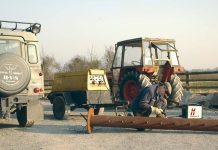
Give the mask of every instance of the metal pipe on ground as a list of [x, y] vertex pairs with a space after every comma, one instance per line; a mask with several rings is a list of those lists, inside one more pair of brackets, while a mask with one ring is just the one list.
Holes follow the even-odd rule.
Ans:
[[125, 116], [127, 117], [119, 116], [94, 116], [94, 109], [90, 108], [88, 112], [87, 127], [87, 132], [92, 134], [94, 126], [95, 127], [114, 127], [129, 128], [142, 129], [140, 128], [151, 129], [156, 129], [177, 130], [184, 130], [203, 131], [218, 131], [218, 120], [206, 119], [195, 119], [175, 118], [165, 118], [145, 117], [137, 117]]

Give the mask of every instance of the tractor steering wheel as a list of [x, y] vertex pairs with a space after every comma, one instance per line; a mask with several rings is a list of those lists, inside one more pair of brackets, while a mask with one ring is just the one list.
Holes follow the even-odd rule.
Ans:
[[139, 65], [142, 64], [138, 61], [131, 61], [131, 64], [134, 65]]

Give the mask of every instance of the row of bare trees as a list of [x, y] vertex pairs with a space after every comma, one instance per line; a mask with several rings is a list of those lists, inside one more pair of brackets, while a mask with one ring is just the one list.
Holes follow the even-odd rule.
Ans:
[[108, 46], [110, 47], [105, 47], [105, 52], [103, 57], [102, 58], [98, 58], [95, 54], [94, 55], [93, 48], [88, 52], [90, 52], [89, 57], [85, 56], [77, 55], [75, 56], [63, 65], [62, 65], [58, 62], [56, 60], [54, 57], [55, 56], [48, 55], [44, 56], [43, 59], [43, 67], [44, 75], [45, 79], [50, 80], [48, 79], [53, 79], [54, 72], [55, 73], [60, 72], [64, 72], [83, 71], [89, 69], [95, 68], [96, 69], [102, 69], [109, 70], [112, 64], [112, 62], [114, 55], [114, 50], [113, 46]]

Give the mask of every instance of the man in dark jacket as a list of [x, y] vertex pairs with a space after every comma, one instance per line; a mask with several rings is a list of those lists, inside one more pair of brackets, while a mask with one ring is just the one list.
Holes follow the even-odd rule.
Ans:
[[137, 97], [133, 100], [132, 105], [132, 110], [134, 115], [137, 116], [142, 116], [149, 117], [152, 112], [156, 114], [157, 117], [165, 117], [164, 112], [164, 111], [167, 106], [167, 97], [171, 94], [172, 90], [172, 88], [169, 82], [165, 82], [164, 84], [160, 83], [159, 84], [151, 85], [142, 89]]

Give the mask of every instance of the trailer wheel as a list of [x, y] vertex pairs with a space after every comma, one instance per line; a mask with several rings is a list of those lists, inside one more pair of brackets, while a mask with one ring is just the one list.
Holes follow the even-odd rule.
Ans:
[[27, 120], [27, 106], [23, 106], [25, 107], [21, 107], [21, 109], [17, 109], [16, 112], [18, 122], [20, 127], [31, 127], [34, 123], [34, 121]]
[[64, 98], [62, 96], [59, 96], [55, 97], [55, 98], [53, 102], [53, 113], [55, 118], [59, 120], [60, 120], [64, 119], [65, 115], [65, 109], [66, 111], [65, 106]]

